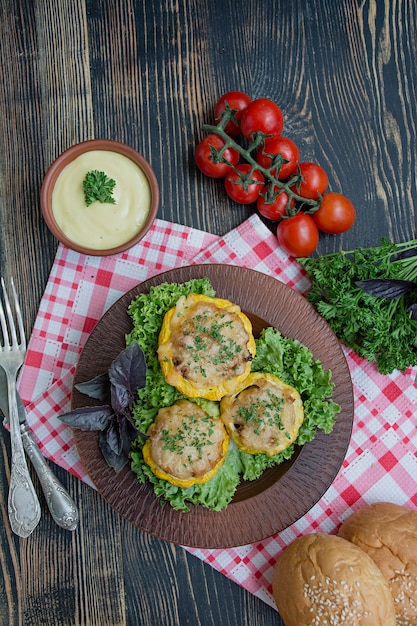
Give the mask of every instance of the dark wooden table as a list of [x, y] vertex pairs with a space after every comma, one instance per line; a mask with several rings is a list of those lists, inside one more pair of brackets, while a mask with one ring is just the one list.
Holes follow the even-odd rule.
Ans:
[[[221, 94], [234, 88], [276, 100], [285, 114], [285, 133], [298, 143], [304, 160], [317, 160], [328, 172], [332, 189], [347, 194], [357, 207], [358, 219], [353, 229], [343, 236], [321, 238], [319, 252], [377, 244], [383, 236], [399, 241], [415, 237], [417, 97], [417, 8], [411, 0], [161, 0], [0, 0], [0, 273], [6, 277], [13, 273], [21, 298], [29, 334], [58, 245], [41, 218], [39, 195], [42, 179], [49, 165], [62, 151], [78, 141], [101, 137], [122, 141], [139, 150], [153, 165], [162, 190], [159, 217], [221, 234], [243, 221], [254, 209], [229, 202], [220, 183], [203, 177], [195, 168], [192, 154], [203, 123], [210, 121], [214, 103]], [[119, 517], [96, 492], [59, 468], [53, 468], [79, 505], [82, 522], [73, 534], [54, 525], [43, 502], [42, 522], [29, 539], [20, 540], [11, 533], [6, 515], [10, 449], [8, 432], [0, 429], [0, 497], [3, 527], [0, 537], [0, 623], [6, 625], [100, 626], [231, 625], [263, 626], [283, 624], [276, 611], [180, 548], [145, 535]]]

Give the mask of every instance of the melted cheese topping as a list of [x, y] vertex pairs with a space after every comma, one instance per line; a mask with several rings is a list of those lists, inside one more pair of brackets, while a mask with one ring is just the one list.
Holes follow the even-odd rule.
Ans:
[[227, 396], [221, 402], [221, 418], [224, 422], [229, 433], [233, 439], [242, 450], [249, 453], [263, 453], [271, 456], [285, 449], [296, 439], [304, 417], [303, 404], [298, 392], [292, 387], [282, 382], [276, 377], [269, 374], [255, 373], [249, 375], [244, 384], [234, 396]]
[[[225, 300], [190, 294], [187, 298], [181, 297], [174, 308], [166, 316], [161, 333], [158, 354], [162, 369], [167, 382], [178, 388], [190, 397], [207, 397], [211, 399], [219, 399], [226, 393], [233, 392], [236, 380], [240, 377], [246, 378], [250, 370], [250, 362], [255, 352], [255, 343], [252, 335], [250, 322], [237, 306]], [[201, 391], [220, 387], [218, 395], [201, 395]], [[180, 384], [185, 382], [184, 389]]]
[[186, 487], [196, 483], [207, 482], [218, 470], [226, 457], [228, 446], [228, 436], [221, 420], [210, 417], [196, 404], [187, 400], [179, 400], [172, 406], [160, 409], [155, 422], [148, 431], [150, 438], [146, 443], [143, 449], [144, 460], [148, 463], [155, 475], [168, 481], [175, 485]]
[[[151, 204], [151, 190], [144, 172], [130, 159], [119, 153], [103, 150], [92, 150], [79, 156], [66, 166], [58, 177], [52, 195], [52, 209], [56, 222], [65, 235], [73, 242], [83, 246], [99, 250], [111, 249], [127, 242], [140, 232], [148, 216]], [[93, 170], [102, 171], [117, 183], [112, 194], [116, 204], [96, 202], [87, 207], [84, 199], [83, 181], [87, 173]]]

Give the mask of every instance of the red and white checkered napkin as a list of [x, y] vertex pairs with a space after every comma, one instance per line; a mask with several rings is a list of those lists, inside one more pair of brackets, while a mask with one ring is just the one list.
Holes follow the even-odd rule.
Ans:
[[[301, 292], [308, 290], [309, 283], [303, 269], [279, 248], [275, 237], [255, 215], [221, 238], [188, 227], [157, 220], [142, 242], [126, 252], [110, 257], [93, 257], [81, 255], [60, 246], [42, 299], [19, 383], [19, 390], [27, 407], [29, 423], [45, 456], [91, 485], [77, 453], [71, 431], [56, 417], [69, 410], [73, 376], [79, 355], [91, 330], [107, 309], [123, 294], [138, 283], [158, 273], [175, 267], [197, 263], [222, 263], [249, 267], [273, 276]], [[354, 383], [355, 421], [350, 446], [338, 476], [319, 502], [302, 518], [283, 532], [256, 544], [224, 550], [186, 549], [275, 608], [271, 585], [274, 564], [283, 548], [299, 535], [314, 531], [332, 532], [351, 511], [367, 503], [382, 500], [395, 502], [413, 508], [417, 507], [417, 403], [416, 370], [384, 376], [378, 374], [375, 367], [361, 359], [352, 351], [344, 349]]]

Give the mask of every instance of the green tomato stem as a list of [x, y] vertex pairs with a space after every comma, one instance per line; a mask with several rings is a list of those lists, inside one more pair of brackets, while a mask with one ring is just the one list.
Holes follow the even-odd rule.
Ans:
[[[273, 173], [274, 170], [279, 170], [280, 165], [279, 161], [274, 160], [269, 168], [264, 168], [253, 158], [252, 153], [264, 144], [265, 135], [257, 132], [253, 140], [246, 149], [236, 142], [231, 136], [226, 133], [224, 129], [231, 116], [228, 111], [223, 115], [219, 124], [215, 126], [206, 124], [202, 125], [202, 130], [211, 133], [218, 135], [226, 144], [219, 150], [214, 150], [221, 156], [230, 147], [239, 153], [252, 168], [250, 175], [256, 170], [262, 173], [268, 185], [268, 197], [273, 201], [278, 193], [285, 191], [289, 197], [288, 206], [288, 216], [293, 215], [302, 209], [300, 207], [296, 210], [291, 209], [292, 200], [309, 207], [308, 213], [313, 213], [318, 210], [321, 202], [321, 197], [317, 200], [304, 198], [293, 191], [292, 187], [300, 181], [300, 174], [298, 173], [285, 182], [277, 178]], [[240, 173], [237, 169], [223, 157], [224, 161], [229, 163], [235, 172]], [[275, 191], [276, 187], [280, 191]], [[282, 165], [282, 157], [280, 154], [281, 160]], [[247, 175], [245, 179], [247, 182]]]

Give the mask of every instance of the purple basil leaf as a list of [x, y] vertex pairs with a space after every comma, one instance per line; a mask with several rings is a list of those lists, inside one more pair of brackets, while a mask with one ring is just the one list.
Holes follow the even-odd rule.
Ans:
[[417, 289], [417, 283], [413, 281], [402, 280], [398, 279], [367, 279], [369, 280], [357, 281], [356, 284], [358, 286], [367, 293], [376, 297], [391, 299], [398, 298]]
[[75, 385], [75, 387], [79, 392], [84, 394], [92, 398], [97, 399], [101, 401], [109, 403], [110, 401], [110, 386], [109, 375], [106, 373], [97, 376], [91, 380], [81, 383]]
[[116, 419], [111, 421], [111, 422], [105, 430], [106, 438], [107, 443], [110, 448], [115, 454], [120, 455], [123, 449], [123, 444], [120, 431], [119, 424], [118, 420]]
[[132, 412], [128, 411], [123, 413], [123, 417], [128, 421], [129, 421], [131, 426], [136, 429], [136, 426]]
[[146, 380], [146, 363], [143, 351], [137, 342], [133, 341], [130, 345], [121, 352], [111, 365], [109, 371], [109, 377], [112, 387], [111, 395], [112, 401], [112, 405], [119, 414], [131, 405], [136, 397], [137, 390], [145, 386]]
[[128, 431], [132, 433], [131, 438], [131, 442], [139, 436], [143, 438], [144, 439], [149, 439], [150, 436], [145, 433], [138, 430], [133, 417], [131, 413], [130, 412], [128, 413], [124, 413], [123, 416], [123, 420], [127, 420], [125, 421], [129, 423], [129, 425], [126, 424], [125, 428], [130, 430]]
[[92, 431], [96, 430], [103, 431], [109, 423], [111, 418], [114, 414], [113, 408], [107, 405], [99, 406], [83, 407], [59, 416], [59, 419], [71, 427], [87, 431]]
[[409, 306], [407, 310], [410, 312], [411, 312], [411, 319], [417, 321], [417, 303], [415, 303], [410, 306]]
[[[123, 449], [118, 453], [113, 449], [114, 437], [117, 441], [117, 434], [116, 436], [112, 427], [110, 434], [108, 431], [104, 431], [100, 432], [99, 437], [99, 446], [102, 452], [104, 458], [109, 466], [113, 468], [118, 473], [128, 462], [128, 458], [127, 453], [125, 453]], [[111, 442], [109, 444], [109, 437]]]
[[417, 256], [417, 248], [410, 248], [412, 249], [405, 250], [394, 255], [392, 259], [391, 258], [391, 262], [404, 259], [410, 258], [416, 256]]
[[128, 453], [131, 447], [132, 441], [136, 439], [138, 435], [138, 431], [134, 425], [126, 418], [122, 418], [120, 424], [120, 431], [122, 442], [124, 452]]
[[117, 385], [117, 386], [112, 384], [110, 390], [111, 400], [111, 404], [114, 410], [118, 414], [122, 414], [128, 408], [130, 404], [131, 398], [130, 392], [124, 387]]

